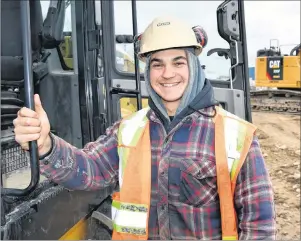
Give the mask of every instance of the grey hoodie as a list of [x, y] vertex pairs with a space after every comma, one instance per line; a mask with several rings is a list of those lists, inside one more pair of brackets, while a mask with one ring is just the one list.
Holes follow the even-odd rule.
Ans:
[[151, 109], [155, 111], [156, 114], [162, 122], [167, 132], [167, 133], [185, 117], [190, 114], [196, 111], [211, 106], [219, 104], [214, 98], [213, 89], [209, 81], [205, 78], [205, 74], [202, 68], [198, 57], [189, 51], [186, 51], [188, 59], [189, 73], [189, 82], [187, 87], [184, 93], [179, 106], [172, 121], [170, 121], [167, 111], [163, 103], [161, 98], [154, 90], [151, 86], [150, 81], [150, 62], [151, 56], [148, 56], [146, 60], [146, 64], [144, 76], [145, 76], [146, 87], [149, 94], [149, 105]]

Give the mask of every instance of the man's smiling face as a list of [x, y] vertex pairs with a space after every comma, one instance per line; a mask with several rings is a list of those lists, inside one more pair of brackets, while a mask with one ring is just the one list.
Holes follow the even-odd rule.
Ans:
[[180, 49], [171, 49], [167, 50], [159, 51], [151, 55], [150, 68], [150, 79], [151, 85], [154, 90], [162, 99], [165, 105], [168, 104], [179, 104], [181, 99], [188, 84], [189, 78], [189, 70], [187, 58], [185, 50]]

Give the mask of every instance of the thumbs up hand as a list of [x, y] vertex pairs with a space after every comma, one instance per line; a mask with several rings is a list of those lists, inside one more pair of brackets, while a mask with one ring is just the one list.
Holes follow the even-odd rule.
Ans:
[[50, 131], [50, 124], [46, 113], [43, 108], [38, 94], [34, 95], [35, 111], [25, 107], [21, 108], [18, 113], [17, 118], [13, 122], [14, 126], [15, 138], [16, 142], [19, 143], [24, 150], [29, 150], [29, 142], [37, 140], [37, 143], [39, 151], [39, 155], [41, 156], [48, 152], [51, 148], [51, 140], [49, 135]]

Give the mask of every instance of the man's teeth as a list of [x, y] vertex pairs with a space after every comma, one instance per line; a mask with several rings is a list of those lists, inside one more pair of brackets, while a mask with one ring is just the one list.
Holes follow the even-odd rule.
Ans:
[[178, 83], [171, 83], [169, 84], [160, 84], [163, 85], [165, 87], [172, 87], [178, 85]]

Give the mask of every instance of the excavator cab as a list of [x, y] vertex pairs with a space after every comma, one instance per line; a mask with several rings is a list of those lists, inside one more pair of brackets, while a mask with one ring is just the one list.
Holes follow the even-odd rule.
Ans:
[[[77, 148], [82, 148], [87, 143], [95, 140], [111, 125], [119, 119], [147, 105], [148, 94], [146, 90], [143, 75], [144, 66], [133, 53], [133, 38], [141, 31], [140, 18], [143, 14], [139, 11], [146, 3], [133, 0], [123, 3], [119, 1], [93, 0], [89, 1], [79, 0], [74, 1], [60, 0], [41, 1], [35, 0], [23, 1], [1, 1], [1, 238], [7, 240], [25, 240], [29, 239], [46, 240], [59, 240], [110, 239], [112, 230], [111, 209], [111, 194], [118, 186], [96, 191], [71, 190], [39, 175], [39, 164], [36, 143], [31, 143], [29, 152], [23, 151], [14, 139], [13, 121], [22, 105], [34, 109], [33, 94], [38, 93], [51, 124], [51, 131]], [[224, 44], [208, 44], [213, 48], [205, 50], [201, 57], [205, 63], [202, 67], [206, 71], [213, 86], [216, 98], [227, 110], [251, 122], [250, 95], [249, 86], [244, 6], [244, 1], [228, 0], [218, 2], [211, 12], [216, 21], [216, 28], [212, 33]], [[227, 62], [226, 76], [217, 77], [213, 68], [206, 64], [207, 58], [214, 58], [214, 64], [225, 57]], [[126, 4], [130, 14], [125, 18], [120, 19], [125, 9], [122, 4]], [[200, 1], [200, 6], [212, 3]], [[199, 24], [206, 20], [199, 17]], [[125, 28], [119, 28], [118, 21]]]
[[[271, 39], [270, 42], [270, 48], [268, 49], [264, 48], [266, 49], [261, 49], [257, 51], [257, 57], [268, 56], [281, 56], [281, 51], [279, 47], [279, 40], [277, 39]], [[273, 41], [275, 42], [276, 40], [277, 44], [275, 47], [272, 43]]]

